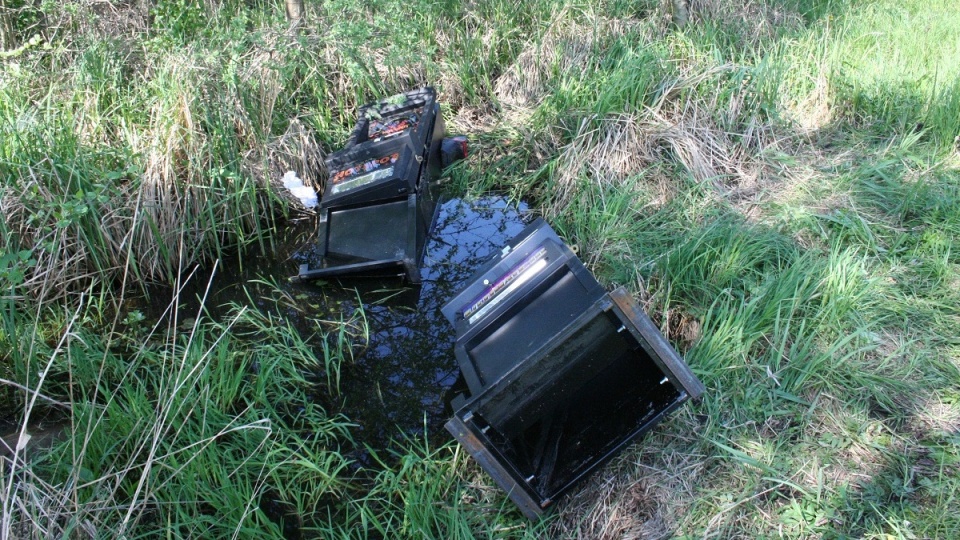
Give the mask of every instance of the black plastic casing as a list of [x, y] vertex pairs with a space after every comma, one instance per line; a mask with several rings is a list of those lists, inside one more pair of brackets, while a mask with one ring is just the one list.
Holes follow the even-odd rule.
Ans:
[[457, 333], [455, 353], [462, 372], [472, 393], [477, 393], [500, 378], [521, 359], [528, 356], [543, 343], [558, 333], [606, 292], [571, 250], [543, 220], [536, 220], [511, 241], [499, 255], [480, 268], [467, 286], [442, 308], [443, 315], [455, 326]]
[[549, 226], [539, 219], [509, 243], [502, 253], [482, 267], [463, 290], [441, 310], [456, 328], [455, 354], [468, 388], [445, 426], [515, 502], [524, 514], [534, 519], [575, 484], [690, 398], [698, 398], [705, 388], [627, 292], [621, 288], [608, 294]]
[[409, 138], [412, 147], [429, 147], [434, 142], [438, 145], [444, 134], [435, 132], [437, 125], [443, 131], [443, 122], [439, 112], [439, 106], [436, 100], [436, 91], [431, 87], [425, 87], [396, 96], [362, 106], [358, 112], [358, 121], [347, 142], [346, 147], [365, 144], [382, 142], [405, 137]]
[[405, 137], [373, 145], [354, 146], [331, 154], [325, 161], [329, 175], [320, 205], [321, 209], [326, 209], [393, 199], [417, 192], [421, 174], [421, 167], [424, 157], [417, 153], [417, 149], [409, 144], [409, 139]]
[[427, 237], [435, 217], [436, 199], [429, 184], [438, 177], [440, 169], [440, 145], [445, 129], [433, 88], [423, 88], [360, 108], [360, 117], [345, 148], [327, 157], [328, 178], [320, 204], [319, 245], [322, 259], [320, 267], [315, 269], [301, 268], [294, 281], [336, 277], [402, 275], [412, 283], [420, 283], [420, 269]]

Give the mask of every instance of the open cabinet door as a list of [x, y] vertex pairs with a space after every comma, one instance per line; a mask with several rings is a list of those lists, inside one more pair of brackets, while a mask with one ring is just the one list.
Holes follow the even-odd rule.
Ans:
[[627, 292], [621, 288], [608, 294], [548, 225], [539, 219], [510, 243], [497, 258], [487, 263], [468, 283], [467, 287], [442, 309], [457, 329], [455, 353], [468, 388], [446, 427], [528, 517], [535, 518], [574, 485], [652, 427], [687, 400], [700, 397], [705, 388]]

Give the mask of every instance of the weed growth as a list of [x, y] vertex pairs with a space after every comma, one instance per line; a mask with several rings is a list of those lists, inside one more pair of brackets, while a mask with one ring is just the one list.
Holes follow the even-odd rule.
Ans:
[[[958, 287], [960, 86], [957, 12], [949, 1], [625, 2], [328, 2], [309, 6], [300, 34], [289, 33], [279, 4], [240, 2], [29, 3], [6, 0], [0, 21], [0, 407], [18, 417], [10, 451], [1, 455], [2, 534], [22, 537], [148, 535], [275, 537], [294, 533], [351, 537], [708, 537], [827, 536], [949, 538], [960, 536], [955, 495], [960, 487], [960, 356]], [[277, 312], [239, 305], [223, 320], [172, 309], [155, 325], [126, 304], [148, 280], [175, 284], [183, 269], [254, 243], [266, 247], [295, 210], [273, 185], [286, 169], [322, 188], [324, 154], [345, 140], [359, 103], [428, 83], [438, 87], [450, 130], [470, 135], [472, 157], [449, 172], [462, 191], [501, 190], [528, 201], [551, 220], [603, 281], [631, 287], [708, 387], [704, 401], [677, 414], [559, 505], [557, 518], [538, 525], [525, 523], [455, 446], [434, 447], [417, 438], [365, 468], [347, 459], [353, 425], [310, 399], [319, 373], [323, 393], [336, 396], [339, 369], [363, 351], [366, 321], [335, 316], [316, 323], [315, 335], [299, 335]], [[59, 440], [31, 447], [40, 419], [67, 426]], [[298, 299], [276, 296], [275, 302], [297, 308]]]

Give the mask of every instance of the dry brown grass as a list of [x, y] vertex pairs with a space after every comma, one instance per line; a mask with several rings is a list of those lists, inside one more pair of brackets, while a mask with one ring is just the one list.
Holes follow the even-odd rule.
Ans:
[[[659, 147], [649, 125], [642, 125], [636, 116], [625, 115], [599, 120], [599, 126], [587, 118], [581, 123], [573, 140], [561, 149], [555, 181], [556, 185], [550, 212], [561, 214], [579, 194], [580, 181], [588, 179], [599, 184], [619, 189], [632, 188], [635, 184], [632, 178], [645, 170], [657, 161]], [[653, 189], [660, 195], [657, 199], [664, 200], [671, 195], [672, 187], [660, 177], [660, 181]]]
[[494, 93], [501, 106], [507, 111], [516, 112], [535, 108], [552, 89], [550, 85], [560, 77], [576, 77], [590, 70], [603, 60], [603, 55], [597, 52], [604, 50], [607, 45], [631, 33], [642, 42], [650, 42], [658, 29], [648, 21], [626, 18], [611, 18], [595, 12], [574, 12], [573, 8], [566, 6], [552, 18], [552, 23], [541, 36], [532, 36], [515, 60], [497, 79], [494, 85]]
[[690, 0], [689, 5], [690, 21], [695, 22], [710, 21], [723, 28], [736, 28], [743, 39], [745, 47], [756, 47], [762, 40], [774, 37], [780, 32], [798, 28], [803, 24], [802, 14], [779, 3], [771, 3], [760, 0], [749, 0], [734, 2], [727, 0]]
[[[793, 108], [802, 111], [808, 125], [798, 131], [774, 127], [773, 121], [758, 117], [753, 102], [758, 98], [748, 79], [739, 91], [725, 92], [725, 75], [738, 69], [733, 65], [712, 66], [709, 60], [687, 51], [689, 58], [678, 64], [675, 78], [662, 81], [657, 100], [648, 107], [603, 118], [589, 118], [571, 128], [553, 129], [534, 143], [536, 155], [548, 159], [560, 152], [555, 181], [555, 193], [545, 205], [555, 216], [563, 213], [572, 199], [580, 195], [579, 183], [589, 181], [616, 188], [638, 188], [656, 202], [668, 201], [676, 191], [677, 181], [661, 175], [635, 182], [635, 175], [675, 162], [697, 182], [709, 183], [719, 194], [751, 214], [760, 200], [775, 197], [783, 183], [784, 165], [769, 157], [782, 153], [792, 153], [804, 146], [803, 132], [830, 121], [829, 92], [824, 80], [819, 82], [818, 91]], [[671, 3], [664, 0], [645, 20], [608, 18], [591, 13], [559, 13], [544, 34], [532, 40], [497, 80], [494, 91], [502, 107], [499, 117], [512, 124], [525, 123], [558, 81], [576, 77], [602, 58], [597, 52], [607, 42], [630, 33], [652, 42], [668, 29], [661, 19], [672, 10]], [[758, 2], [737, 3], [710, 0], [691, 3], [692, 22], [700, 24], [707, 20], [742, 29], [737, 34], [750, 44], [772, 38], [779, 31], [802, 25], [802, 17], [795, 11]], [[672, 46], [683, 47], [682, 40]]]
[[512, 65], [506, 68], [494, 85], [495, 95], [505, 108], [532, 108], [538, 105], [549, 90], [549, 84], [555, 72], [561, 75], [582, 72], [599, 59], [593, 50], [600, 42], [604, 33], [614, 36], [623, 33], [617, 24], [609, 20], [595, 18], [583, 20], [571, 16], [568, 7], [559, 13], [538, 42], [532, 41], [525, 46]]
[[101, 35], [117, 37], [136, 37], [149, 28], [151, 2], [147, 0], [128, 0], [120, 2], [112, 2], [93, 0], [82, 0], [81, 7], [96, 32]]
[[282, 186], [281, 179], [286, 171], [295, 171], [305, 184], [312, 187], [319, 193], [323, 192], [326, 178], [325, 155], [317, 142], [314, 132], [298, 120], [293, 120], [283, 135], [271, 139], [262, 148], [249, 151], [245, 159], [244, 167], [254, 178], [262, 178], [264, 182], [269, 183], [274, 191], [285, 200], [290, 208], [302, 208], [302, 203]]
[[551, 534], [557, 538], [626, 539], [654, 539], [671, 537], [678, 526], [677, 517], [684, 515], [690, 503], [694, 500], [700, 476], [707, 464], [705, 456], [696, 453], [687, 434], [696, 432], [692, 428], [696, 421], [689, 413], [679, 415], [656, 429], [657, 433], [648, 435], [593, 475], [559, 503], [557, 520], [551, 529]]
[[[552, 194], [547, 205], [553, 214], [560, 215], [581, 192], [580, 183], [586, 181], [618, 189], [640, 189], [657, 204], [669, 200], [678, 188], [679, 180], [654, 173], [637, 183], [636, 175], [664, 168], [665, 164], [676, 164], [693, 180], [711, 185], [719, 195], [735, 202], [753, 197], [759, 192], [780, 182], [780, 172], [769, 155], [797, 148], [802, 142], [798, 134], [775, 128], [771, 121], [759, 119], [746, 104], [756, 97], [747, 89], [732, 94], [721, 92], [724, 75], [736, 68], [732, 65], [704, 68], [693, 65], [681, 65], [679, 75], [661, 82], [656, 101], [644, 108], [605, 117], [584, 117], [576, 125], [561, 129], [558, 125], [534, 142], [535, 155], [550, 156], [559, 153]], [[504, 114], [520, 114], [536, 105], [543, 90], [544, 62], [536, 60], [542, 53], [539, 49], [524, 51], [514, 70], [504, 74], [498, 83], [500, 99], [509, 105]], [[570, 65], [560, 69], [576, 69], [575, 64], [590, 48], [575, 40], [568, 40], [560, 59], [573, 58]]]
[[[864, 415], [853, 412], [838, 398], [822, 393], [817, 399], [817, 407], [808, 424], [803, 427], [803, 436], [805, 440], [817, 445], [817, 454], [821, 460], [829, 460], [830, 464], [824, 465], [822, 473], [828, 480], [827, 486], [848, 486], [855, 487], [869, 481], [883, 468], [885, 459], [879, 444], [873, 444], [872, 439], [886, 430], [881, 421], [868, 418]], [[822, 480], [818, 478], [816, 470], [810, 470], [801, 477], [802, 484], [814, 490]]]
[[920, 398], [913, 408], [915, 412], [909, 422], [907, 429], [922, 436], [934, 435], [943, 436], [960, 433], [960, 410], [955, 405], [945, 402], [943, 396], [936, 395]]
[[[585, 179], [619, 189], [637, 185], [635, 176], [668, 162], [677, 163], [694, 181], [710, 184], [722, 197], [741, 198], [747, 193], [758, 190], [760, 185], [769, 182], [770, 169], [758, 153], [739, 142], [717, 124], [704, 105], [690, 101], [675, 103], [662, 99], [657, 105], [642, 112], [600, 119], [585, 119], [570, 142], [561, 148], [555, 181], [555, 193], [550, 205], [553, 213], [562, 213], [579, 193], [579, 183]], [[674, 179], [653, 176], [653, 183], [644, 186], [644, 191], [660, 204], [669, 200], [676, 191], [679, 183]]]

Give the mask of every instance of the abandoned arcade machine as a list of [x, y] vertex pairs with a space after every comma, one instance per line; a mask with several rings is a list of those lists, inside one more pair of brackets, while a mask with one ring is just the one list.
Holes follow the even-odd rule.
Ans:
[[[454, 354], [466, 388], [452, 400], [453, 411], [446, 428], [528, 517], [534, 519], [577, 483], [688, 400], [700, 398], [705, 387], [623, 287], [608, 293], [549, 225], [538, 218], [476, 271], [460, 292], [441, 309], [456, 331]], [[301, 267], [296, 281], [333, 277], [402, 275], [411, 283], [420, 283], [420, 269], [437, 202], [431, 186], [443, 167], [467, 155], [465, 138], [444, 139], [445, 130], [434, 90], [426, 87], [365, 106], [346, 146], [326, 159], [329, 176], [320, 205], [319, 245], [323, 257], [319, 268]]]
[[443, 313], [456, 328], [455, 355], [469, 390], [454, 403], [454, 414], [445, 426], [485, 471], [489, 473], [528, 518], [535, 518], [571, 487], [690, 398], [699, 398], [705, 388], [623, 287], [608, 294], [546, 222], [537, 219], [473, 276], [466, 288], [444, 306]]
[[436, 199], [430, 183], [436, 180], [442, 167], [466, 155], [466, 139], [462, 137], [444, 140], [445, 128], [433, 88], [423, 88], [364, 106], [359, 111], [360, 117], [345, 147], [329, 156], [326, 161], [328, 177], [320, 204], [319, 244], [322, 265], [312, 270], [304, 264], [294, 279], [300, 281], [343, 276], [404, 275], [412, 284], [420, 281], [420, 268], [427, 237], [434, 218]]

